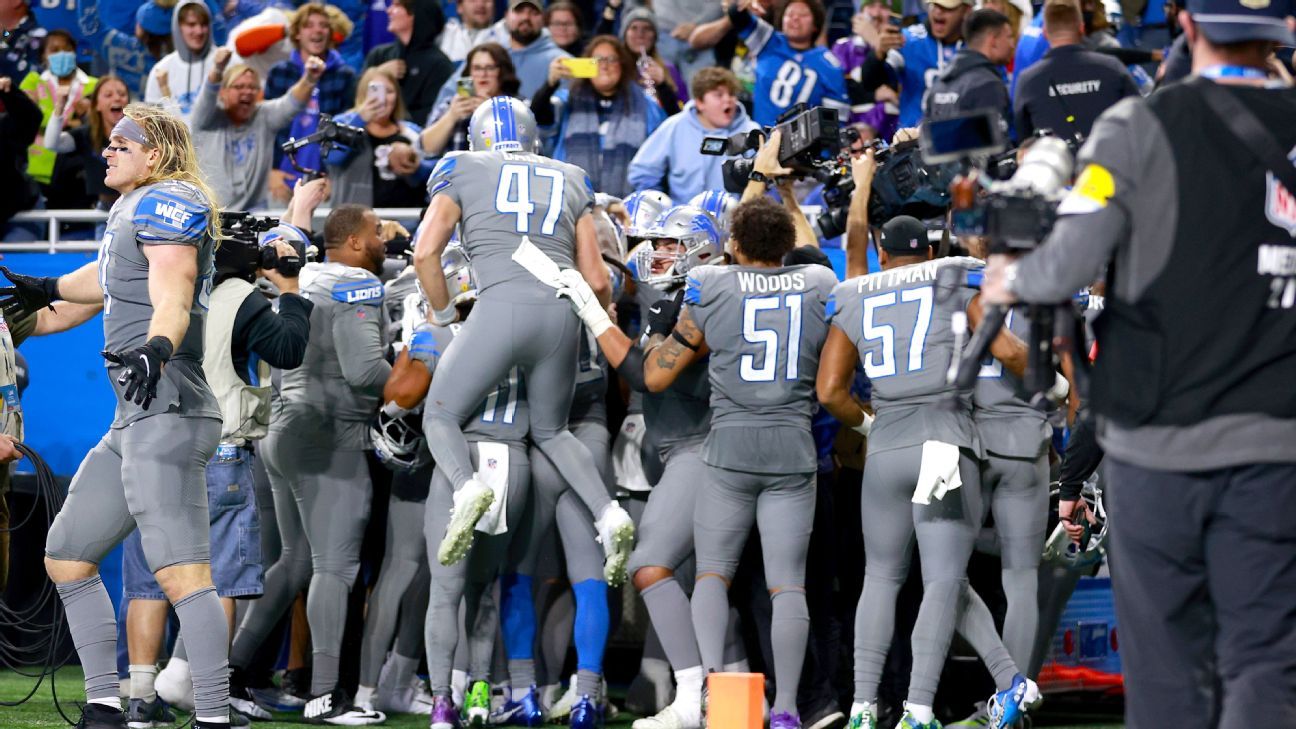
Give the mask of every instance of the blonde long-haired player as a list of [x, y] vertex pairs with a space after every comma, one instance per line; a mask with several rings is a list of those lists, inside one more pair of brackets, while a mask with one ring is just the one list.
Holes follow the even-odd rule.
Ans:
[[205, 467], [217, 448], [222, 415], [201, 371], [206, 303], [212, 282], [214, 245], [220, 234], [216, 201], [201, 177], [188, 129], [179, 118], [153, 107], [132, 103], [112, 131], [103, 154], [107, 161], [106, 185], [122, 195], [111, 209], [97, 261], [58, 278], [28, 277], [0, 268], [14, 285], [0, 289], [0, 308], [9, 315], [38, 310], [55, 302], [102, 303], [108, 378], [117, 397], [116, 415], [108, 432], [84, 459], [47, 537], [46, 568], [63, 602], [85, 676], [86, 701], [80, 726], [94, 729], [126, 727], [118, 697], [114, 610], [96, 569], [101, 558], [138, 525], [147, 562], [177, 613], [192, 666], [197, 729], [228, 727], [227, 634], [224, 615], [210, 575]]

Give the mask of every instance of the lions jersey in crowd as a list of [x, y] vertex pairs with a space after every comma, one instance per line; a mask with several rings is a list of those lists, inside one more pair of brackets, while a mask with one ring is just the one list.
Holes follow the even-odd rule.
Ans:
[[[1030, 405], [1031, 396], [1021, 379], [993, 357], [986, 356], [973, 392], [973, 416], [982, 445], [987, 453], [1018, 458], [1035, 458], [1042, 454], [1052, 434], [1044, 412]], [[1010, 309], [1005, 320], [1004, 327], [1025, 342], [1030, 340], [1030, 322], [1023, 310]]]
[[752, 118], [759, 124], [772, 127], [783, 112], [799, 103], [814, 107], [822, 105], [837, 108], [841, 117], [846, 118], [849, 107], [844, 74], [839, 60], [826, 47], [814, 46], [805, 50], [796, 50], [790, 46], [785, 35], [762, 19], [752, 16], [752, 22], [738, 32], [750, 54], [756, 57], [756, 86], [753, 92]]
[[[514, 365], [496, 388], [490, 392], [480, 407], [462, 426], [463, 435], [469, 442], [484, 441], [504, 443], [524, 443], [529, 430], [530, 417], [520, 368]], [[443, 354], [449, 350], [450, 346], [462, 325], [456, 323], [445, 327], [433, 325], [429, 327], [434, 339], [437, 352]], [[435, 378], [435, 363], [427, 365]]]
[[923, 23], [908, 26], [903, 31], [905, 42], [899, 51], [888, 54], [888, 61], [899, 72], [901, 85], [899, 123], [901, 128], [918, 126], [922, 118], [922, 101], [933, 82], [962, 46], [962, 41], [949, 46], [930, 36], [928, 26]]
[[440, 160], [429, 180], [429, 197], [447, 196], [460, 206], [463, 247], [471, 265], [480, 297], [501, 283], [511, 293], [523, 288], [540, 289], [551, 298], [553, 291], [511, 258], [524, 235], [561, 268], [574, 268], [575, 223], [593, 208], [594, 191], [587, 175], [575, 166], [533, 154], [499, 151], [453, 153]]
[[746, 472], [776, 474], [809, 473], [816, 471], [816, 449], [809, 429], [819, 355], [827, 334], [827, 306], [837, 278], [831, 269], [814, 264], [765, 269], [736, 266], [699, 266], [689, 273], [684, 301], [693, 320], [702, 332], [711, 351], [709, 366], [713, 426], [703, 455], [709, 465]]
[[931, 439], [980, 452], [971, 416], [969, 398], [964, 394], [957, 409], [942, 406], [942, 402], [954, 397], [958, 389], [947, 381], [947, 372], [956, 354], [952, 315], [966, 310], [979, 285], [982, 261], [967, 257], [953, 257], [913, 264], [848, 280], [835, 287], [836, 312], [832, 322], [857, 346], [864, 372], [871, 382], [876, 417], [868, 438], [869, 453], [922, 444]]
[[384, 287], [377, 277], [367, 270], [334, 262], [305, 264], [299, 277], [301, 294], [312, 302], [310, 338], [301, 367], [283, 372], [281, 390], [282, 416], [272, 422], [271, 431], [292, 430], [322, 447], [344, 450], [363, 450], [369, 448], [369, 424], [381, 403], [381, 395], [390, 369], [385, 360], [385, 334]]
[[98, 255], [98, 275], [104, 298], [104, 323], [105, 350], [119, 353], [145, 344], [154, 310], [149, 295], [149, 266], [144, 246], [181, 245], [197, 247], [197, 270], [189, 324], [183, 339], [164, 370], [157, 386], [157, 396], [148, 410], [123, 398], [124, 386], [117, 383], [120, 365], [109, 365], [109, 379], [119, 398], [113, 428], [124, 427], [145, 416], [178, 410], [182, 416], [221, 418], [218, 405], [202, 373], [204, 323], [214, 275], [214, 242], [208, 232], [210, 217], [209, 202], [197, 187], [182, 181], [169, 180], [140, 187], [121, 197], [111, 209]]

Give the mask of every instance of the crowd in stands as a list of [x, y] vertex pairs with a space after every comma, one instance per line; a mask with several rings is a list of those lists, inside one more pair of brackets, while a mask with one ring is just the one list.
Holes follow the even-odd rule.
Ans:
[[[4, 171], [20, 194], [6, 197], [2, 219], [29, 208], [108, 210], [115, 195], [102, 186], [104, 135], [132, 99], [160, 104], [189, 122], [209, 181], [228, 210], [283, 206], [304, 170], [322, 170], [332, 177], [332, 203], [421, 208], [430, 167], [445, 153], [466, 148], [466, 123], [474, 108], [495, 94], [526, 100], [545, 132], [546, 153], [586, 168], [599, 191], [622, 197], [638, 190], [658, 189], [680, 200], [721, 186], [720, 158], [698, 155], [700, 140], [770, 125], [795, 104], [834, 106], [867, 139], [889, 139], [898, 128], [917, 126], [925, 116], [968, 108], [972, 97], [931, 93], [934, 85], [976, 85], [975, 98], [1001, 110], [1019, 136], [1030, 136], [1056, 114], [1047, 101], [1047, 84], [1018, 82], [1046, 58], [1074, 64], [1082, 51], [1102, 51], [1115, 81], [1104, 88], [1103, 104], [1152, 88], [1154, 74], [1183, 75], [1183, 46], [1156, 72], [1163, 53], [1122, 47], [1112, 18], [1120, 9], [1095, 0], [1077, 2], [1078, 27], [1046, 16], [1026, 0], [977, 0], [988, 15], [969, 25], [973, 5], [963, 0], [934, 0], [922, 6], [867, 0], [720, 0], [524, 0], [388, 0], [385, 4], [200, 0], [80, 3], [76, 10], [47, 10], [19, 0], [0, 12], [8, 38], [0, 50], [0, 78], [37, 105], [40, 122], [31, 128], [28, 104], [6, 91]], [[282, 144], [315, 132], [323, 114], [365, 130], [364, 144], [337, 147], [325, 157], [315, 144], [285, 156]], [[19, 225], [5, 228], [5, 239], [32, 237]], [[1130, 17], [1124, 25], [1151, 32], [1153, 23]], [[991, 39], [964, 37], [968, 28]]]

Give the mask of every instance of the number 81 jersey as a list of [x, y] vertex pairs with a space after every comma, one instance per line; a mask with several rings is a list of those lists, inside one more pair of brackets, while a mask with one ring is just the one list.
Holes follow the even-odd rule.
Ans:
[[446, 195], [461, 208], [461, 242], [471, 263], [479, 295], [486, 296], [491, 288], [507, 282], [509, 291], [530, 287], [550, 298], [553, 292], [511, 258], [524, 235], [561, 268], [574, 268], [576, 222], [593, 208], [594, 192], [588, 176], [578, 167], [534, 154], [499, 151], [457, 152], [443, 158], [436, 166], [428, 182], [430, 198]]
[[822, 105], [838, 109], [839, 117], [845, 120], [849, 109], [844, 73], [839, 60], [829, 49], [818, 45], [802, 51], [792, 48], [786, 37], [762, 19], [754, 18], [754, 22], [739, 32], [749, 52], [756, 57], [756, 86], [753, 92], [752, 118], [761, 125], [773, 126], [781, 114], [798, 103], [806, 103], [810, 108]]

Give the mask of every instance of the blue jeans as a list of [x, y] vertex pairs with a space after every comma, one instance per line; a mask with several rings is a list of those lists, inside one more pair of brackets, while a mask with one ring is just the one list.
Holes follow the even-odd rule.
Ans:
[[[253, 477], [253, 461], [255, 454], [250, 450], [222, 444], [206, 468], [206, 476], [210, 529], [210, 560], [213, 582], [220, 597], [233, 598], [261, 596], [263, 589], [263, 570], [261, 556], [260, 529]], [[123, 574], [124, 594], [127, 599], [166, 599], [145, 559], [137, 529], [124, 542]]]

